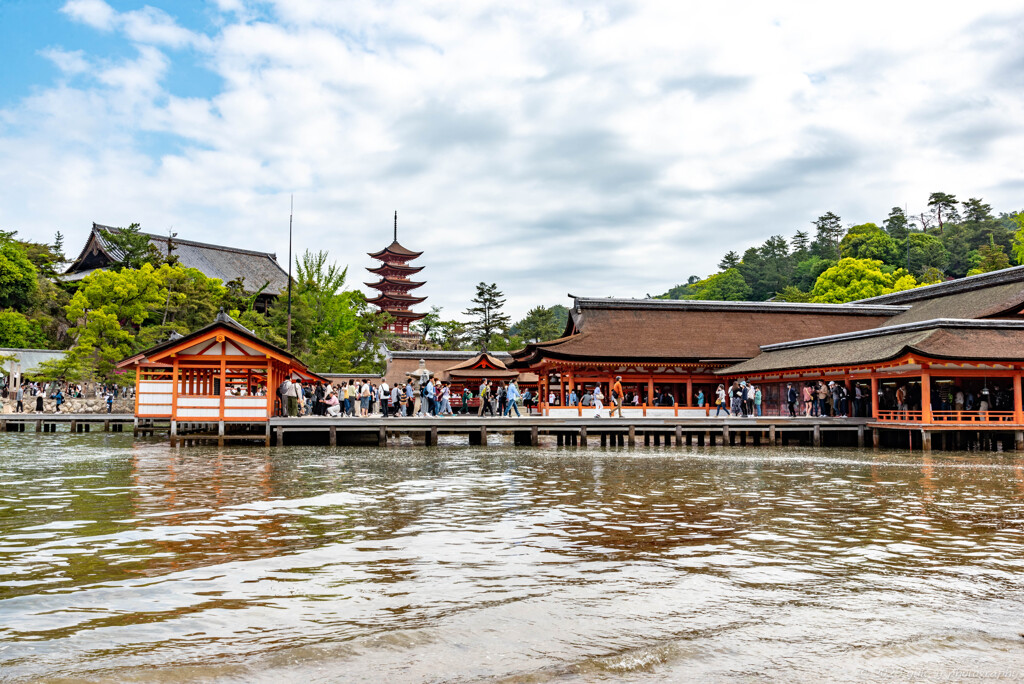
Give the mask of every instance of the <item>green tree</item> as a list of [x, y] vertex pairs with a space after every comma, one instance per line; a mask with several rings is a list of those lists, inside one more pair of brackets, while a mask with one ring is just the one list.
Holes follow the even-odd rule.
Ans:
[[983, 245], [977, 252], [977, 261], [973, 268], [966, 274], [970, 276], [1003, 269], [1010, 267], [1010, 263], [1008, 258], [1000, 245], [995, 244], [994, 240], [990, 240], [989, 245]]
[[23, 246], [13, 239], [13, 233], [0, 233], [0, 308], [14, 307], [21, 310], [28, 306], [37, 290], [37, 270], [28, 257]]
[[48, 342], [39, 323], [18, 312], [9, 309], [0, 312], [0, 347], [17, 348], [47, 348]]
[[900, 207], [893, 207], [890, 212], [883, 225], [887, 234], [897, 242], [901, 242], [905, 240], [909, 231], [909, 222], [904, 210]]
[[717, 267], [722, 271], [737, 267], [741, 260], [739, 254], [734, 251], [728, 251], [723, 257]]
[[862, 259], [875, 259], [891, 265], [897, 265], [904, 261], [900, 259], [901, 251], [898, 242], [872, 222], [851, 227], [840, 243], [840, 251], [846, 257]]
[[510, 323], [510, 317], [502, 312], [505, 301], [503, 293], [498, 289], [495, 283], [489, 285], [481, 281], [477, 286], [475, 297], [470, 301], [475, 305], [468, 308], [462, 313], [471, 319], [467, 326], [473, 342], [478, 344], [482, 347], [487, 348], [493, 337], [505, 331]]
[[695, 284], [696, 293], [688, 299], [718, 301], [744, 301], [750, 297], [751, 289], [737, 268], [732, 268], [725, 271], [717, 273]]
[[777, 235], [769, 238], [759, 248], [751, 248], [746, 251], [742, 261], [738, 268], [745, 281], [751, 288], [751, 300], [760, 301], [767, 300], [789, 285], [793, 270], [793, 259], [789, 252], [789, 246], [784, 237]]
[[925, 233], [911, 233], [908, 237], [910, 245], [908, 264], [908, 270], [912, 273], [919, 275], [930, 268], [936, 268], [944, 272], [949, 259], [948, 253], [939, 237]]
[[792, 280], [792, 284], [800, 290], [805, 292], [812, 289], [817, 279], [822, 272], [835, 265], [835, 261], [821, 258], [817, 256], [811, 256], [798, 262], [795, 268]]
[[955, 223], [959, 221], [959, 217], [956, 209], [957, 201], [955, 196], [947, 193], [939, 192], [931, 193], [928, 201], [928, 205], [936, 219], [938, 224], [939, 232], [941, 233], [945, 222], [951, 222]]
[[61, 232], [62, 231], [57, 230], [54, 237], [54, 242], [52, 248], [52, 253], [56, 256], [58, 261], [66, 261], [66, 257], [64, 253], [64, 237]]
[[1006, 217], [1008, 222], [1013, 226], [1012, 251], [1016, 263], [1020, 264], [1024, 264], [1024, 211], [1012, 213]]
[[886, 272], [881, 261], [868, 259], [843, 258], [834, 266], [823, 272], [819, 277], [811, 293], [811, 301], [821, 303], [844, 303], [913, 288], [918, 284], [913, 277], [903, 269], [898, 269], [892, 272]]
[[558, 338], [564, 330], [567, 321], [568, 311], [564, 306], [558, 305], [552, 307], [538, 306], [531, 309], [524, 318], [512, 325], [509, 330], [509, 334], [520, 337], [524, 342], [533, 342], [549, 340]]
[[141, 232], [140, 224], [134, 223], [128, 227], [115, 230], [101, 229], [100, 234], [114, 262], [112, 266], [116, 271], [124, 268], [137, 269], [146, 263], [159, 265], [163, 260], [157, 249], [151, 243], [149, 237]]
[[966, 202], [962, 203], [963, 211], [963, 219], [965, 223], [982, 224], [994, 220], [991, 205], [985, 203], [979, 198], [969, 198]]
[[437, 328], [441, 323], [441, 317], [442, 307], [438, 306], [431, 306], [430, 312], [413, 325], [412, 329], [421, 332], [421, 343], [426, 343], [431, 336], [431, 332]]
[[808, 232], [800, 230], [796, 232], [791, 240], [792, 254], [797, 260], [801, 260], [806, 257], [809, 251], [810, 239]]
[[462, 350], [466, 342], [467, 328], [466, 324], [459, 321], [449, 320], [442, 320], [432, 331], [431, 341], [443, 350], [449, 351]]
[[700, 280], [699, 276], [691, 275], [688, 279], [686, 284], [679, 285], [675, 286], [665, 293], [656, 297], [659, 299], [668, 299], [672, 300], [685, 299], [693, 295], [695, 291], [694, 287]]
[[813, 221], [816, 232], [811, 248], [812, 253], [820, 258], [834, 260], [839, 258], [839, 249], [844, 230], [839, 216], [830, 211]]

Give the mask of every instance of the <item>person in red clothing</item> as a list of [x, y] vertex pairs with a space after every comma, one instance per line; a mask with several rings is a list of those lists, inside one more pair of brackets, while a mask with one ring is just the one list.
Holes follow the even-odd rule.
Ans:
[[611, 391], [613, 406], [611, 413], [611, 417], [614, 417], [616, 411], [618, 411], [618, 417], [622, 418], [622, 407], [624, 399], [624, 395], [621, 380], [621, 376], [616, 376], [615, 382], [612, 387]]

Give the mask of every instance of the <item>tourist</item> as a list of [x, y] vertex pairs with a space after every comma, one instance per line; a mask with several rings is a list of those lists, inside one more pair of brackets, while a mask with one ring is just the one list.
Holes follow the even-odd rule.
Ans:
[[287, 403], [286, 394], [287, 390], [290, 385], [290, 379], [285, 378], [279, 385], [276, 391], [279, 399], [279, 404], [280, 408], [277, 415], [281, 416], [286, 415], [286, 409]]
[[809, 382], [804, 384], [802, 390], [803, 412], [805, 417], [810, 417], [813, 410], [814, 394], [812, 386]]
[[833, 408], [832, 415], [836, 417], [842, 415], [842, 393], [841, 386], [839, 383], [831, 382], [829, 384], [831, 389], [832, 407]]
[[716, 418], [720, 415], [721, 411], [725, 410], [727, 418], [729, 414], [729, 409], [726, 400], [726, 393], [723, 385], [719, 384], [716, 390]]
[[740, 384], [743, 386], [744, 394], [744, 408], [743, 413], [745, 417], [755, 415], [754, 406], [754, 398], [755, 388], [753, 384], [744, 382]]
[[796, 417], [796, 404], [798, 397], [797, 391], [792, 385], [792, 383], [787, 383], [787, 388], [786, 392], [789, 415], [792, 419]]
[[[548, 398], [548, 405], [551, 406], [556, 405], [556, 394], [550, 390]], [[524, 398], [525, 396], [525, 392], [528, 392], [529, 390], [524, 391]]]
[[472, 392], [468, 386], [464, 386], [462, 393], [461, 400], [460, 414], [467, 415], [470, 413], [470, 403], [473, 397]]
[[612, 408], [610, 412], [610, 417], [614, 417], [617, 410], [618, 412], [618, 417], [622, 418], [622, 407], [624, 400], [623, 388], [621, 382], [621, 376], [616, 376], [615, 381], [611, 389], [611, 394]]
[[502, 380], [496, 392], [496, 397], [498, 406], [498, 410], [497, 412], [499, 416], [505, 416], [506, 408], [508, 401], [506, 384]]
[[758, 418], [762, 416], [762, 393], [760, 387], [756, 387], [754, 391], [754, 396], [753, 400], [755, 409], [755, 414]]
[[112, 413], [112, 409], [114, 398], [114, 392], [108, 393], [106, 398], [107, 408], [107, 413], [110, 414]]
[[577, 406], [579, 402], [578, 396], [574, 387], [570, 392], [568, 402], [568, 406]]
[[532, 412], [532, 408], [536, 402], [533, 395], [528, 388], [523, 391], [522, 395], [523, 399], [523, 404], [527, 411], [529, 416]]
[[990, 408], [991, 401], [990, 400], [990, 393], [987, 387], [983, 386], [978, 395], [978, 409], [980, 420], [987, 420], [987, 414]]
[[729, 393], [730, 405], [730, 412], [732, 416], [737, 417], [741, 415], [741, 412], [744, 412], [744, 404], [743, 385], [736, 381], [734, 381]]
[[340, 417], [341, 405], [336, 393], [332, 392], [329, 392], [323, 402], [326, 415], [333, 417]]
[[705, 406], [705, 396], [702, 389], [698, 389], [696, 400], [697, 406], [701, 408]]
[[406, 383], [404, 395], [405, 400], [403, 408], [403, 416], [407, 416], [411, 417], [414, 416], [415, 408], [415, 390], [411, 378]]
[[510, 381], [504, 392], [504, 395], [506, 399], [507, 407], [502, 414], [505, 417], [510, 417], [511, 411], [514, 409], [518, 417], [522, 417], [518, 407], [518, 400], [522, 397], [516, 385], [515, 381]]
[[480, 402], [478, 409], [478, 416], [482, 418], [486, 406], [486, 410], [490, 410], [493, 416], [493, 409], [490, 408], [489, 403], [489, 389], [487, 380], [483, 379], [478, 388], [478, 395]]
[[965, 396], [963, 390], [958, 386], [956, 390], [954, 401], [954, 407], [957, 412], [961, 412], [964, 410], [965, 402]]
[[20, 413], [24, 412], [24, 406], [23, 402], [24, 396], [24, 390], [23, 386], [19, 385], [15, 393], [16, 407], [15, 412]]
[[55, 400], [55, 412], [60, 414], [60, 408], [64, 401], [64, 396], [62, 391], [59, 387], [53, 397]]
[[818, 417], [823, 417], [827, 416], [826, 398], [830, 395], [827, 387], [823, 381], [818, 381], [816, 391], [816, 399], [814, 415]]
[[906, 385], [901, 385], [897, 388], [895, 399], [898, 411], [904, 414], [907, 410], [907, 390]]
[[602, 417], [604, 395], [599, 384], [594, 387], [592, 395], [595, 409], [595, 418], [599, 418]]

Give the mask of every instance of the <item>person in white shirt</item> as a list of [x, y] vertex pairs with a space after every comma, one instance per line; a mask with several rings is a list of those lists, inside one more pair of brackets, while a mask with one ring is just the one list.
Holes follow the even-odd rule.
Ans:
[[604, 396], [602, 391], [600, 385], [596, 385], [592, 394], [595, 408], [595, 417], [602, 417], [603, 401]]

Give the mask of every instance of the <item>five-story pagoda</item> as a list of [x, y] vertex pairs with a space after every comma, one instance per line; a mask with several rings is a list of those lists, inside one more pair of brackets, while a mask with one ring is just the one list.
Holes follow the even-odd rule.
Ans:
[[409, 280], [409, 276], [419, 272], [423, 267], [411, 266], [407, 264], [419, 257], [423, 252], [414, 252], [402, 246], [397, 240], [397, 212], [395, 212], [394, 238], [392, 243], [381, 251], [368, 254], [372, 258], [383, 262], [379, 267], [367, 269], [381, 279], [377, 282], [364, 284], [379, 291], [378, 295], [367, 302], [377, 305], [381, 311], [390, 314], [394, 320], [387, 326], [389, 330], [400, 336], [409, 336], [411, 323], [424, 317], [425, 314], [412, 312], [409, 308], [424, 301], [427, 297], [417, 297], [409, 294], [410, 291], [420, 287], [426, 283]]

